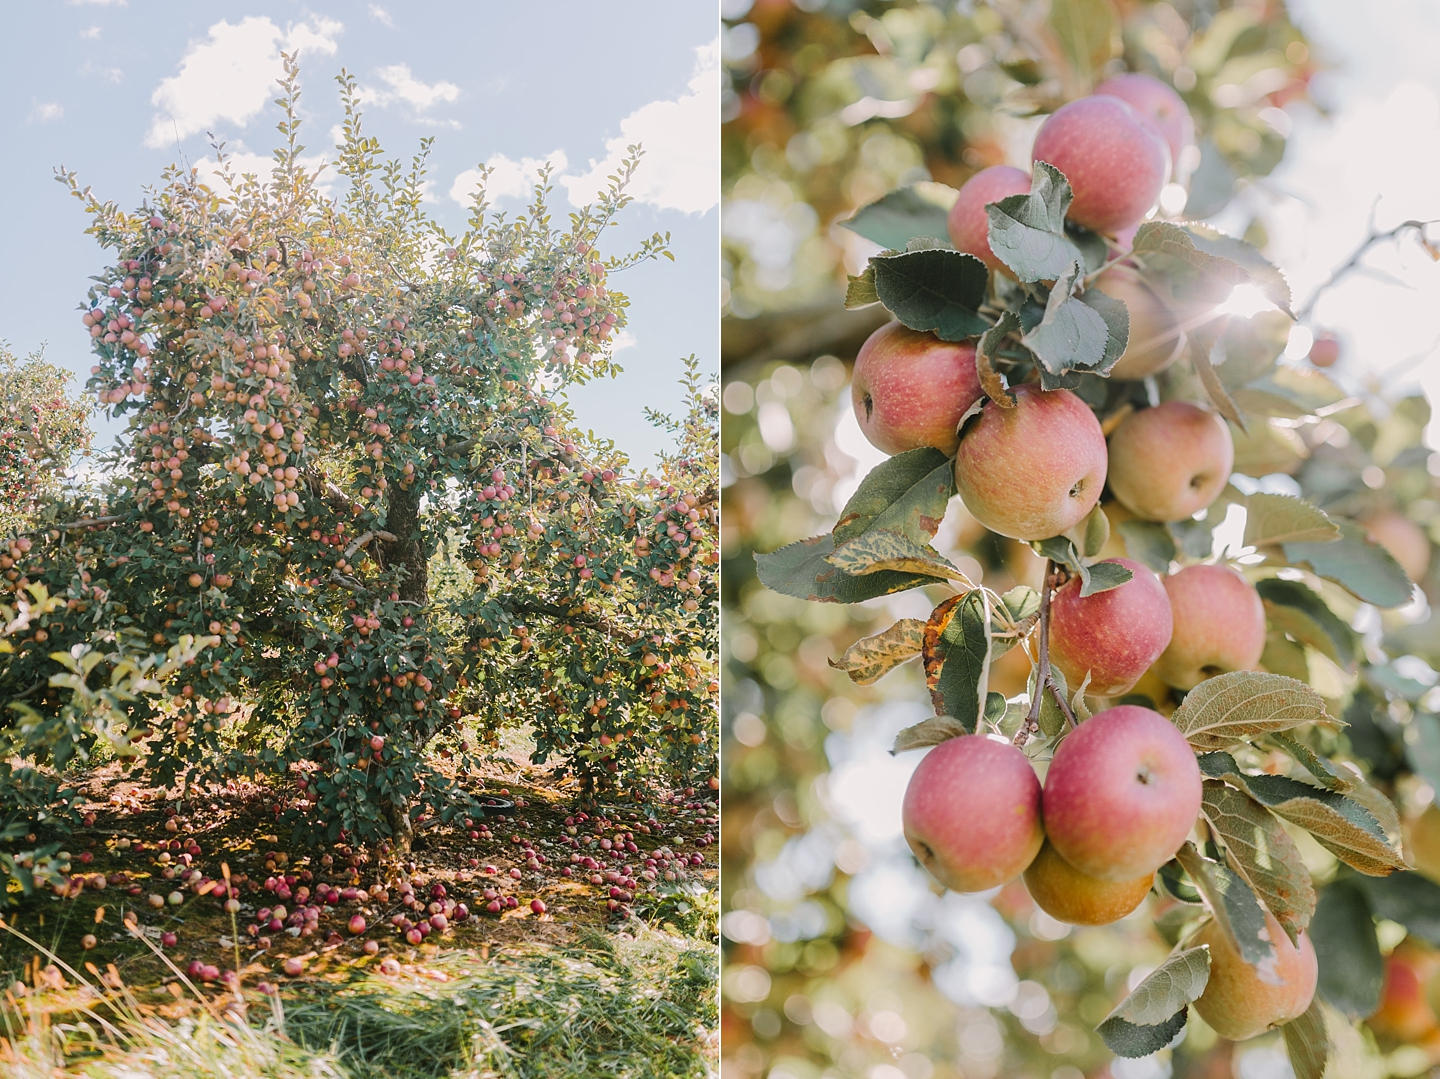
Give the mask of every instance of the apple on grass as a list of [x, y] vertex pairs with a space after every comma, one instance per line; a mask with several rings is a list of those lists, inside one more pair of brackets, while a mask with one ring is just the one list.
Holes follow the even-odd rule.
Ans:
[[1214, 503], [1229, 481], [1234, 459], [1233, 440], [1225, 420], [1214, 412], [1187, 401], [1173, 400], [1128, 415], [1110, 436], [1108, 481], [1117, 500], [1141, 519], [1164, 522], [1185, 520]]
[[1169, 644], [1173, 630], [1169, 597], [1158, 577], [1144, 565], [1126, 558], [1107, 559], [1130, 570], [1132, 579], [1118, 587], [1081, 598], [1082, 581], [1075, 576], [1052, 595], [1049, 646], [1050, 661], [1061, 671], [1070, 689], [1078, 689], [1089, 674], [1088, 694], [1098, 697], [1118, 697], [1129, 691]]
[[1213, 920], [1206, 922], [1190, 942], [1192, 946], [1209, 945], [1211, 960], [1209, 980], [1194, 1006], [1201, 1017], [1221, 1036], [1235, 1042], [1255, 1037], [1304, 1014], [1313, 999], [1318, 979], [1317, 956], [1308, 935], [1301, 930], [1294, 945], [1274, 916], [1265, 911], [1266, 934], [1274, 949], [1274, 956], [1254, 966], [1246, 962], [1227, 933]]
[[1033, 383], [1013, 387], [1014, 407], [1004, 408], [994, 401], [986, 401], [979, 416], [963, 431], [955, 461], [957, 489], [968, 511], [980, 523], [1000, 535], [1029, 542], [1062, 534], [1085, 518], [1096, 505], [1106, 480], [1107, 454], [1103, 430], [1091, 409], [1070, 390], [1045, 391]]
[[1201, 808], [1202, 778], [1194, 753], [1179, 730], [1161, 715], [1142, 706], [1122, 705], [1099, 713], [1080, 724], [1060, 741], [1046, 776], [1042, 801], [1046, 832], [1057, 853], [1082, 874], [1108, 881], [1132, 881], [1161, 867], [1187, 839]]
[[903, 830], [908, 844], [932, 876], [947, 888], [959, 892], [983, 891], [1019, 877], [1040, 849], [1044, 836], [1040, 821], [1040, 784], [1027, 757], [1010, 743], [980, 735], [964, 735], [937, 744], [918, 765], [908, 785], [902, 805]]
[[1264, 606], [1254, 587], [1234, 568], [1217, 564], [1191, 565], [1162, 580], [1170, 600], [1174, 626], [1170, 643], [1155, 664], [1155, 671], [1166, 684], [1186, 692], [1207, 678], [1232, 671], [1257, 669], [1264, 649], [1267, 630]]
[[1155, 125], [1120, 98], [1107, 95], [1091, 96], [1064, 104], [1047, 118], [1037, 133], [1032, 150], [1033, 160], [1049, 163], [1066, 176], [1075, 195], [1066, 216], [1076, 224], [1109, 235], [1140, 222], [1156, 203], [1171, 171], [1170, 149]]
[[892, 455], [929, 445], [951, 456], [956, 450], [960, 420], [982, 394], [975, 368], [975, 344], [946, 342], [931, 333], [914, 331], [895, 320], [875, 331], [861, 347], [854, 365], [851, 389], [852, 404], [861, 430], [874, 446]]

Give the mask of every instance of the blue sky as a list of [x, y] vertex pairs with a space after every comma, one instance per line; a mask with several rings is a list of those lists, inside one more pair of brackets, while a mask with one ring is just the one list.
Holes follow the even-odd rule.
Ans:
[[632, 191], [638, 197], [604, 248], [613, 254], [657, 231], [669, 231], [676, 259], [631, 269], [615, 281], [634, 301], [618, 357], [624, 375], [577, 390], [572, 401], [582, 424], [647, 464], [665, 441], [642, 420], [644, 406], [679, 411], [679, 358], [694, 351], [709, 369], [718, 371], [718, 21], [710, 0], [628, 0], [624, 3], [547, 2], [256, 2], [240, 6], [155, 0], [56, 0], [7, 7], [0, 25], [11, 47], [0, 71], [0, 123], [7, 152], [0, 178], [0, 202], [8, 211], [0, 228], [0, 337], [22, 354], [45, 342], [50, 359], [82, 374], [92, 363], [76, 307], [103, 261], [78, 205], [52, 177], [56, 165], [71, 168], [102, 197], [132, 207], [172, 160], [201, 164], [211, 155], [207, 131], [225, 140], [228, 151], [267, 160], [279, 111], [272, 103], [280, 50], [300, 49], [308, 153], [327, 154], [341, 113], [332, 77], [346, 67], [365, 89], [367, 130], [407, 161], [422, 137], [433, 134], [431, 212], [450, 228], [463, 224], [470, 171], [482, 160], [497, 169], [490, 186], [500, 208], [520, 209], [536, 165], [548, 159], [560, 167], [554, 208], [561, 214], [590, 197], [628, 142], [642, 142], [648, 152]]

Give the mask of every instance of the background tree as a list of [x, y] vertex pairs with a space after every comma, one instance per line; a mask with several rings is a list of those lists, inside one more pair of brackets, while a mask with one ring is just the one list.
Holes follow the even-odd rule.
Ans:
[[[615, 447], [588, 443], [555, 395], [611, 371], [610, 344], [627, 308], [610, 275], [665, 251], [658, 235], [629, 255], [604, 259], [596, 248], [608, 223], [625, 207], [638, 147], [600, 200], [557, 229], [547, 207], [548, 171], [523, 215], [494, 214], [479, 193], [465, 231], [452, 236], [424, 215], [425, 148], [404, 168], [362, 132], [353, 79], [339, 79], [347, 115], [337, 165], [344, 192], [329, 199], [299, 164], [298, 73], [287, 60], [280, 146], [270, 178], [234, 175], [220, 154], [227, 193], [173, 168], [137, 212], [125, 212], [62, 174], [93, 220], [89, 231], [114, 255], [81, 309], [97, 354], [89, 390], [127, 429], [106, 459], [104, 482], [41, 500], [27, 529], [11, 535], [5, 578], [17, 598], [39, 585], [64, 602], [12, 633], [13, 651], [0, 658], [0, 693], [52, 721], [65, 707], [55, 655], [96, 642], [116, 659], [203, 639], [209, 646], [164, 674], [164, 697], [125, 702], [125, 732], [155, 779], [189, 785], [241, 775], [286, 775], [280, 820], [298, 839], [407, 844], [418, 818], [475, 809], [461, 782], [477, 754], [462, 722], [470, 708], [487, 736], [502, 724], [534, 723], [538, 760], [556, 754], [591, 787], [645, 794], [647, 778], [703, 779], [713, 774], [715, 530], [714, 403], [696, 362], [689, 361], [690, 414], [673, 422], [678, 446], [656, 472], [635, 472]], [[457, 757], [458, 769], [440, 770], [434, 750]], [[108, 676], [103, 664], [85, 672], [92, 685]], [[73, 732], [83, 750], [94, 735]]]
[[58, 493], [65, 470], [77, 454], [88, 451], [91, 443], [87, 406], [70, 398], [65, 389], [71, 377], [67, 371], [45, 361], [42, 350], [21, 359], [0, 343], [0, 528], [7, 532], [19, 529], [41, 501]]
[[[954, 13], [924, 4], [834, 12], [757, 3], [733, 36], [725, 214], [731, 313], [726, 328], [727, 746], [727, 954], [732, 1062], [742, 1074], [780, 1068], [893, 1066], [906, 1075], [1052, 1070], [1059, 1056], [1090, 1073], [1110, 1055], [1092, 1030], [1125, 993], [1110, 981], [1128, 969], [1161, 962], [1167, 949], [1140, 923], [1077, 936], [1039, 916], [1022, 889], [1004, 889], [991, 906], [953, 896], [937, 902], [892, 884], [908, 874], [881, 842], [856, 843], [878, 826], [848, 819], [842, 796], [823, 796], [870, 773], [869, 746], [900, 709], [856, 711], [856, 706], [926, 696], [916, 677], [885, 690], [851, 687], [825, 664], [900, 613], [924, 618], [917, 606], [877, 600], [860, 609], [805, 603], [762, 591], [750, 575], [750, 556], [829, 527], [854, 487], [834, 435], [836, 397], [848, 381], [845, 363], [888, 313], [874, 308], [840, 312], [839, 271], [857, 274], [878, 247], [903, 247], [877, 237], [872, 248], [832, 225], [894, 188], [935, 178], [958, 188], [975, 169], [1005, 161], [1004, 145], [1037, 107], [1046, 112], [1121, 68], [1156, 73], [1181, 91], [1196, 118], [1202, 161], [1178, 214], [1205, 217], [1279, 160], [1283, 142], [1261, 113], [1304, 94], [1310, 51], [1279, 7], [1193, 10], [1162, 5], [1054, 5], [1048, 21], [1000, 4]], [[1419, 433], [1429, 410], [1347, 383], [1304, 405], [1305, 414], [1371, 394], [1369, 408], [1337, 408], [1324, 423], [1297, 424], [1248, 394], [1249, 434], [1237, 440], [1237, 472], [1250, 477], [1294, 475], [1292, 491], [1382, 537], [1379, 515], [1397, 510], [1415, 555], [1405, 568], [1427, 588], [1434, 491]], [[1388, 652], [1327, 653], [1326, 635], [1303, 627], [1281, 596], [1269, 597], [1267, 668], [1295, 655], [1337, 718], [1356, 701], [1389, 742], [1370, 742], [1358, 723], [1318, 749], [1354, 760], [1374, 787], [1393, 798], [1416, 835], [1430, 786], [1411, 777], [1428, 719], [1420, 680], [1403, 693], [1375, 689], [1431, 635], [1423, 604], [1381, 616], [1338, 586], [1304, 576], [1336, 623], [1385, 628]], [[1382, 971], [1424, 951], [1429, 925], [1392, 896], [1428, 885], [1412, 872], [1372, 880], [1305, 846], [1306, 862], [1321, 889], [1311, 930], [1321, 949], [1321, 998], [1343, 1014], [1369, 1015], [1379, 998]], [[1042, 563], [1020, 546], [952, 513], [935, 546], [996, 589], [1039, 580]], [[1179, 1074], [1230, 1064], [1232, 1050], [1195, 1022], [1168, 1064]], [[1287, 319], [1263, 315], [1229, 330], [1253, 336], [1247, 352], [1263, 364], [1281, 351]], [[1341, 1072], [1374, 1055], [1374, 1044], [1329, 1014]], [[1360, 459], [1376, 415], [1396, 418], [1381, 457], [1410, 453], [1395, 470]], [[1339, 986], [1357, 955], [1370, 973], [1366, 1001], [1345, 1000]], [[990, 689], [1019, 694], [1028, 665], [1016, 649], [1017, 668], [993, 667]], [[866, 917], [897, 955], [845, 916], [863, 898]], [[1395, 925], [1408, 926], [1410, 941], [1386, 957], [1394, 942]], [[1245, 235], [1263, 246], [1264, 224], [1254, 221]], [[1347, 446], [1347, 464], [1336, 470], [1337, 442]], [[876, 1036], [896, 1053], [875, 1053]]]

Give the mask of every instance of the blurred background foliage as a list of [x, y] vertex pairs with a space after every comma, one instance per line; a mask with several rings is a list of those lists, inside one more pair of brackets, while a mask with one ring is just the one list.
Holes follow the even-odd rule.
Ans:
[[[723, 780], [723, 1079], [947, 1079], [953, 1077], [1282, 1079], [1292, 1073], [1277, 1038], [1230, 1046], [1194, 1017], [1180, 1047], [1141, 1061], [1112, 1060], [1092, 1028], [1169, 950], [1154, 898], [1113, 927], [1074, 930], [1037, 911], [1018, 882], [992, 897], [937, 894], [899, 835], [899, 800], [913, 763], [888, 756], [894, 733], [928, 714], [921, 675], [911, 663], [872, 687], [855, 686], [827, 660], [899, 617], [925, 617], [940, 593], [911, 592], [851, 606], [808, 603], [766, 591], [755, 578], [753, 555], [828, 529], [861, 476], [881, 458], [855, 425], [848, 398], [849, 366], [862, 340], [888, 316], [879, 308], [843, 311], [844, 279], [879, 249], [835, 224], [896, 186], [932, 180], [955, 187], [989, 164], [1027, 165], [1030, 139], [1046, 113], [1118, 70], [1148, 71], [1177, 87], [1195, 115], [1201, 153], [1184, 216], [1211, 217], [1279, 164], [1291, 124], [1285, 105], [1306, 100], [1317, 60], [1281, 2], [1054, 0], [892, 4], [823, 0], [722, 0], [723, 94]], [[1410, 857], [1440, 880], [1440, 689], [1440, 631], [1428, 611], [1440, 585], [1431, 545], [1440, 541], [1440, 459], [1420, 443], [1429, 412], [1423, 398], [1389, 399], [1381, 386], [1330, 383], [1317, 376], [1304, 382], [1331, 406], [1324, 422], [1300, 427], [1275, 414], [1237, 448], [1237, 470], [1257, 488], [1303, 494], [1325, 509], [1361, 518], [1426, 590], [1407, 607], [1383, 615], [1334, 588], [1324, 598], [1358, 633], [1351, 659], [1282, 636], [1266, 662], [1299, 664], [1349, 723], [1348, 748], [1405, 810]], [[1433, 971], [1440, 916], [1428, 944], [1370, 909], [1359, 890], [1336, 885], [1335, 860], [1312, 842], [1303, 847], [1339, 929], [1333, 955], [1322, 963], [1322, 992], [1332, 1008], [1358, 1017], [1374, 1009], [1386, 965], [1416, 955], [1415, 970]], [[1361, 1033], [1336, 1023], [1335, 1076], [1421, 1075], [1440, 1059], [1440, 1032], [1421, 985], [1420, 1007], [1403, 1034], [1382, 1015]], [[1026, 547], [992, 535], [969, 518], [957, 498], [935, 545], [970, 576], [1002, 591], [1017, 581], [1037, 585], [1042, 563]], [[1028, 665], [1018, 648], [991, 674], [1007, 697], [1023, 691]], [[1289, 320], [1261, 315], [1234, 330], [1284, 348]], [[1263, 248], [1266, 223], [1255, 219], [1242, 231]]]

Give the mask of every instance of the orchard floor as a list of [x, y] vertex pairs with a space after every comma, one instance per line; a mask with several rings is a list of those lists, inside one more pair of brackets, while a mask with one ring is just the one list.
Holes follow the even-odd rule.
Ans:
[[[388, 862], [352, 858], [339, 849], [287, 849], [274, 824], [273, 792], [244, 786], [181, 801], [125, 777], [114, 764], [76, 778], [94, 822], [66, 839], [74, 872], [93, 884], [71, 898], [38, 891], [5, 914], [0, 936], [0, 986], [11, 986], [0, 1008], [0, 1077], [62, 1074], [209, 1075], [212, 1068], [198, 1057], [172, 1069], [129, 1062], [215, 1042], [215, 1074], [378, 1076], [706, 1075], [716, 1070], [717, 886], [713, 797], [676, 793], [660, 803], [578, 806], [578, 790], [558, 783], [516, 754], [499, 753], [466, 787], [516, 803], [466, 830], [462, 822], [420, 828], [408, 859]], [[312, 929], [258, 927], [256, 912], [283, 902], [265, 882], [287, 872], [311, 886], [361, 889], [356, 899], [324, 904]], [[441, 884], [449, 900], [468, 904], [470, 916], [412, 946], [391, 923], [392, 915], [421, 916], [401, 904], [403, 880], [426, 902]], [[570, 862], [572, 851], [637, 882], [611, 908], [612, 883]], [[191, 871], [191, 880], [165, 879], [160, 844], [177, 840], [201, 851], [186, 868], [172, 849], [168, 868]], [[222, 862], [237, 884], [241, 910], [232, 917], [204, 882], [222, 880]], [[637, 851], [612, 859], [603, 848], [621, 833], [632, 834]], [[518, 902], [497, 915], [486, 910], [486, 887]], [[255, 1060], [219, 1059], [242, 1050], [250, 1031], [260, 1031]], [[156, 1048], [162, 1029], [188, 1031], [182, 1045]], [[155, 909], [149, 897], [174, 892], [184, 901]], [[656, 881], [642, 879], [647, 857], [658, 861]], [[235, 1013], [248, 1015], [245, 1036], [236, 1041]], [[286, 977], [286, 959], [301, 959], [303, 974]], [[212, 967], [211, 978], [189, 974], [192, 962]], [[357, 913], [367, 922], [362, 934], [348, 931]], [[377, 883], [389, 893], [384, 899], [366, 893]], [[494, 838], [470, 838], [484, 824]], [[523, 839], [544, 862], [531, 863]], [[704, 864], [679, 866], [695, 854]]]

